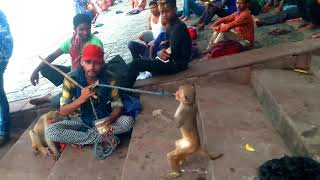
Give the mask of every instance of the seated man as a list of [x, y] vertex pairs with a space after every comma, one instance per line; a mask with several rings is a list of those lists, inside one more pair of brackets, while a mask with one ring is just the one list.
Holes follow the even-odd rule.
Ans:
[[195, 2], [195, 0], [184, 0], [183, 3], [183, 14], [179, 18], [184, 22], [191, 20], [191, 13], [192, 11], [195, 15], [200, 16], [204, 13], [205, 9], [205, 6], [202, 4], [198, 4], [200, 3]]
[[161, 16], [163, 22], [169, 25], [166, 31], [166, 38], [168, 39], [167, 43], [163, 43], [162, 45], [164, 48], [158, 51], [157, 55], [159, 58], [154, 59], [150, 61], [150, 59], [145, 59], [141, 58], [133, 59], [129, 66], [127, 81], [124, 85], [131, 88], [134, 84], [139, 73], [139, 72], [150, 71], [153, 75], [168, 74], [172, 74], [177, 73], [184, 70], [188, 68], [188, 62], [190, 61], [192, 44], [189, 34], [188, 30], [185, 24], [178, 19], [176, 12], [176, 0], [160, 0], [159, 5]]
[[142, 44], [134, 41], [130, 41], [128, 44], [128, 47], [132, 55], [133, 59], [139, 58], [141, 57], [146, 58], [150, 58], [152, 57], [152, 53], [148, 53], [153, 49], [154, 45], [154, 41], [159, 35], [161, 33], [166, 29], [164, 24], [161, 20], [160, 17], [160, 13], [158, 7], [157, 1], [153, 0], [149, 4], [151, 15], [149, 18], [149, 24], [148, 31], [145, 31], [139, 34], [138, 37], [140, 40], [145, 42], [145, 45]]
[[210, 1], [210, 0], [207, 2], [205, 2], [206, 6], [206, 10], [205, 11], [202, 15], [198, 22], [199, 27], [199, 31], [202, 31], [206, 25], [208, 25], [211, 21], [214, 16], [217, 15], [220, 17], [224, 17], [233, 13], [237, 10], [236, 7], [236, 0], [228, 0]]
[[152, 0], [149, 4], [150, 12], [151, 14], [148, 19], [148, 30], [143, 32], [139, 33], [138, 37], [139, 39], [147, 44], [157, 38], [160, 33], [164, 31], [164, 28], [165, 24], [161, 21], [160, 14], [158, 7], [157, 1], [156, 0]]
[[[73, 24], [75, 32], [72, 38], [67, 40], [55, 51], [48, 56], [45, 60], [50, 63], [51, 63], [57, 58], [63, 54], [69, 53], [71, 57], [71, 61], [72, 63], [71, 68], [67, 66], [55, 65], [59, 69], [66, 73], [70, 72], [70, 70], [75, 70], [80, 64], [80, 58], [82, 49], [84, 45], [89, 44], [93, 44], [97, 45], [103, 49], [103, 43], [95, 36], [91, 34], [91, 20], [88, 16], [81, 14], [77, 14], [73, 19]], [[34, 86], [39, 83], [39, 72], [56, 86], [62, 85], [64, 77], [48, 66], [42, 62], [41, 62], [37, 68], [33, 72], [30, 78], [31, 82]], [[36, 105], [47, 103], [51, 101], [50, 96], [46, 96], [42, 98], [37, 98], [30, 101], [31, 104]], [[60, 98], [56, 96], [53, 100]], [[55, 102], [53, 106], [57, 106]]]
[[297, 4], [301, 15], [302, 15], [302, 17], [305, 22], [300, 25], [299, 24], [299, 28], [312, 29], [316, 28], [317, 25], [320, 25], [320, 1], [318, 0], [297, 0]]
[[[63, 116], [68, 116], [78, 112], [80, 115], [81, 121], [77, 121], [77, 118], [72, 118], [57, 122], [48, 126], [46, 130], [46, 137], [55, 142], [70, 144], [76, 144], [80, 145], [93, 144], [98, 135], [91, 129], [89, 129], [85, 126], [93, 127], [95, 122], [104, 120], [103, 126], [112, 126], [114, 134], [120, 134], [129, 131], [134, 126], [134, 121], [132, 117], [122, 115], [123, 107], [122, 101], [117, 89], [112, 89], [104, 87], [97, 87], [92, 90], [92, 84], [105, 84], [116, 85], [116, 81], [104, 74], [103, 67], [105, 64], [103, 57], [103, 49], [96, 45], [89, 44], [84, 47], [81, 62], [81, 67], [70, 73], [71, 78], [72, 78], [85, 88], [81, 89], [69, 80], [64, 79], [62, 94], [60, 101], [60, 107], [59, 114]], [[92, 98], [94, 94], [97, 98]], [[92, 107], [92, 106], [94, 106], [94, 112]]]
[[238, 11], [226, 17], [220, 19], [215, 22], [212, 26], [214, 32], [211, 38], [206, 51], [203, 53], [208, 53], [214, 45], [220, 42], [231, 41], [236, 41], [240, 42], [243, 47], [250, 47], [253, 43], [255, 38], [254, 35], [254, 23], [249, 9], [248, 8], [248, 0], [237, 0], [237, 7]]

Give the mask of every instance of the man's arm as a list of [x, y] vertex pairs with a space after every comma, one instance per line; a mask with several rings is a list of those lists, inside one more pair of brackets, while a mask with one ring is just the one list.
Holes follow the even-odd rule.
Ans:
[[220, 32], [224, 32], [229, 31], [229, 30], [239, 26], [241, 26], [245, 24], [249, 23], [250, 19], [251, 21], [252, 16], [249, 14], [250, 15], [246, 14], [243, 14], [245, 15], [241, 15], [238, 19], [231, 22], [227, 24], [221, 25], [219, 29]]
[[152, 30], [151, 25], [151, 14], [148, 18], [148, 23], [147, 30]]
[[[38, 66], [33, 72], [30, 79], [32, 84], [35, 86], [37, 83], [38, 85], [39, 79], [39, 73], [42, 68], [48, 65], [44, 64], [46, 63], [41, 62]], [[58, 57], [64, 53], [60, 48], [59, 48], [47, 57], [45, 59], [47, 62], [51, 63]]]
[[[91, 90], [91, 86], [87, 86], [81, 90], [81, 96], [75, 100], [69, 103], [62, 105], [60, 108], [59, 114], [63, 116], [66, 116], [71, 114], [77, 110], [82, 104], [89, 100], [89, 98], [93, 96], [95, 93], [95, 92]], [[63, 91], [62, 96], [64, 96], [64, 93], [67, 93]]]
[[224, 23], [226, 24], [231, 22], [235, 20], [236, 14], [238, 12], [236, 12], [232, 14], [223, 18], [218, 19], [212, 26], [212, 28], [213, 28], [220, 25], [220, 24]]

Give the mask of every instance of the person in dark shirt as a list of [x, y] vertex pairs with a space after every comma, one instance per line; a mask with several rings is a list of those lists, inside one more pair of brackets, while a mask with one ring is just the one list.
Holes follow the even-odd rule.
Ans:
[[134, 84], [139, 73], [140, 72], [148, 71], [155, 75], [174, 74], [187, 69], [189, 60], [191, 56], [192, 42], [186, 25], [177, 17], [176, 12], [176, 0], [160, 0], [159, 5], [162, 21], [169, 25], [169, 26], [166, 32], [167, 41], [161, 45], [161, 50], [157, 54], [157, 58], [153, 59], [139, 58], [135, 59], [130, 63], [128, 72], [127, 81], [123, 85], [127, 87], [133, 87]]

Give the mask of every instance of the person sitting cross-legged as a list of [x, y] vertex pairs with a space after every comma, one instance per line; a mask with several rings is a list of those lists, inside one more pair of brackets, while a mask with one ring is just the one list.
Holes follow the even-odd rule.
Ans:
[[[121, 134], [130, 131], [134, 124], [134, 119], [131, 117], [122, 115], [123, 109], [123, 104], [118, 90], [99, 86], [93, 89], [92, 86], [95, 84], [100, 84], [117, 85], [117, 82], [111, 77], [105, 74], [103, 70], [105, 63], [103, 57], [103, 49], [97, 45], [89, 44], [84, 47], [83, 49], [81, 61], [81, 67], [69, 73], [70, 77], [72, 78], [85, 88], [81, 89], [68, 79], [64, 79], [63, 86], [62, 95], [60, 99], [60, 105], [59, 114], [62, 116], [69, 116], [69, 118], [52, 124], [48, 126], [45, 132], [46, 137], [54, 142], [58, 142], [68, 144], [85, 145], [90, 144], [94, 144], [98, 135], [93, 129], [87, 127], [93, 127], [96, 122], [104, 121], [100, 127], [111, 127], [114, 134]], [[76, 116], [71, 116], [76, 113], [76, 114], [80, 114], [80, 122]]]
[[237, 8], [238, 10], [234, 13], [226, 17], [220, 19], [215, 22], [212, 26], [212, 28], [214, 31], [207, 48], [203, 53], [208, 53], [214, 45], [220, 42], [231, 41], [237, 41], [244, 47], [250, 47], [253, 43], [255, 38], [254, 35], [254, 22], [251, 14], [249, 9], [248, 8], [248, 0], [237, 0]]
[[177, 17], [176, 10], [176, 0], [159, 0], [159, 7], [162, 20], [164, 23], [168, 24], [168, 28], [166, 31], [166, 37], [167, 41], [161, 43], [161, 49], [157, 53], [157, 58], [153, 59], [140, 57], [134, 57], [133, 61], [129, 65], [127, 79], [123, 86], [129, 87], [133, 87], [134, 84], [139, 73], [140, 72], [148, 71], [152, 73], [152, 75], [157, 75], [174, 74], [187, 69], [191, 56], [192, 42], [186, 25]]

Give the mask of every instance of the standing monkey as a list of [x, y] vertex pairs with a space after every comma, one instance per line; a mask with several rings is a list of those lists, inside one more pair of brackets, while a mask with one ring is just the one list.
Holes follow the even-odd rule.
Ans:
[[[182, 138], [176, 141], [175, 142], [176, 149], [168, 153], [167, 157], [169, 165], [172, 171], [165, 176], [168, 178], [176, 178], [181, 176], [181, 166], [184, 160], [189, 156], [195, 153], [198, 153], [203, 156], [209, 159], [214, 160], [223, 156], [223, 154], [219, 154], [215, 156], [212, 156], [202, 149], [201, 150], [200, 139], [198, 131], [196, 117], [197, 119], [197, 107], [195, 101], [196, 98], [195, 87], [190, 85], [184, 85], [179, 87], [175, 94], [176, 100], [180, 102], [180, 103], [174, 115], [174, 120], [177, 126], [180, 130]], [[162, 113], [161, 109], [153, 111], [153, 116], [158, 116], [162, 119], [168, 121], [169, 118], [165, 117]]]

